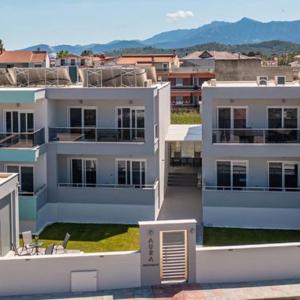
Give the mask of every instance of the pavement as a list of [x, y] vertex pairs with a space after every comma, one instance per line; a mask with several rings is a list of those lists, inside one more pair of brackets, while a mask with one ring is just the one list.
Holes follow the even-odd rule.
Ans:
[[251, 283], [225, 284], [195, 284], [189, 285], [185, 284], [177, 285], [171, 285], [157, 286], [145, 288], [140, 288], [113, 290], [94, 293], [66, 294], [48, 295], [44, 295], [9, 297], [5, 297], [0, 299], [15, 299], [25, 300], [46, 299], [64, 299], [77, 300], [81, 299], [90, 300], [128, 300], [132, 299], [147, 300], [165, 300], [169, 299], [184, 300], [229, 300], [280, 299], [291, 300], [300, 299], [300, 280], [287, 280], [283, 281], [274, 281]]

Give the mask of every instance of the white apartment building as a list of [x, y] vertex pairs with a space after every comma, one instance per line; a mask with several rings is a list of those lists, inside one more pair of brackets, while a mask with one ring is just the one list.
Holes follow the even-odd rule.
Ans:
[[243, 227], [296, 229], [300, 229], [300, 178], [299, 174], [300, 158], [300, 86], [298, 82], [291, 82], [280, 86], [270, 82], [266, 83], [266, 86], [260, 86], [255, 82], [214, 82], [203, 85], [203, 104], [202, 108], [203, 126], [203, 146], [202, 159], [203, 193], [202, 191], [204, 224], [211, 226]]
[[19, 174], [20, 188], [20, 230], [30, 229], [35, 232], [52, 222], [120, 223], [135, 224], [141, 220], [154, 220], [164, 199], [165, 185], [165, 167], [167, 160], [165, 156], [165, 140], [170, 120], [170, 87], [168, 83], [156, 83], [148, 79], [144, 69], [114, 68], [93, 69], [90, 74], [88, 69], [81, 72], [83, 82], [71, 84], [67, 69], [59, 68], [34, 70], [29, 68], [30, 76], [25, 76], [12, 69], [9, 73], [0, 71], [0, 125], [2, 134], [0, 141], [0, 171], [14, 172]]

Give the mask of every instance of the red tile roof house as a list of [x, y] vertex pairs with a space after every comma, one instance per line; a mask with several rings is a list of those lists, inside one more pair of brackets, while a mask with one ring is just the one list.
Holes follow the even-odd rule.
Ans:
[[16, 51], [6, 51], [0, 52], [0, 68], [23, 67], [23, 68], [30, 67], [48, 67], [50, 66], [50, 62], [48, 54], [46, 51], [32, 51], [18, 50]]

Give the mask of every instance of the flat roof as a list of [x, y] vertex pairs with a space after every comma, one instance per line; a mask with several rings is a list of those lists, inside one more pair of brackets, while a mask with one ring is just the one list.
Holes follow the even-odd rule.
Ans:
[[300, 87], [300, 81], [286, 82], [285, 85], [276, 85], [274, 81], [268, 81], [268, 86], [258, 85], [256, 81], [227, 81], [229, 82], [221, 81], [216, 81], [215, 85], [208, 81], [203, 84], [203, 87], [217, 88], [220, 87], [259, 87], [263, 88], [268, 87]]
[[198, 125], [187, 125], [183, 124], [185, 125], [170, 125], [168, 131], [166, 139], [166, 141], [171, 142], [181, 141], [192, 142], [202, 142], [202, 124]]
[[11, 179], [19, 175], [16, 173], [0, 173], [0, 186]]

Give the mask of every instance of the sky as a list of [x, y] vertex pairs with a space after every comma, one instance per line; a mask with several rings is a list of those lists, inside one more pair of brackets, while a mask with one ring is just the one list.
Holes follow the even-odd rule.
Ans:
[[266, 22], [273, 20], [295, 20], [300, 19], [300, 0], [294, 0], [163, 0], [0, 0], [0, 37], [3, 41], [6, 49], [20, 49], [42, 43], [51, 45], [66, 44], [80, 44], [105, 43], [115, 40], [146, 39], [160, 32], [183, 28], [195, 28], [216, 20], [229, 21], [233, 22], [245, 17]]

